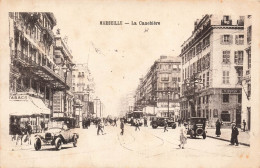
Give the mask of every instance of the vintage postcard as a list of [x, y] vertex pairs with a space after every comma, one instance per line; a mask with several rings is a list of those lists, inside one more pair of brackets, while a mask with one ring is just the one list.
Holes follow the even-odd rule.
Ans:
[[177, 167], [219, 167], [223, 168], [252, 167], [260, 167], [259, 91], [260, 41], [260, 1], [255, 0], [239, 1], [178, 0], [168, 1], [142, 1], [136, 0], [130, 1], [53, 0], [26, 1], [0, 0], [0, 35], [1, 39], [0, 52], [1, 63], [0, 70], [0, 106], [1, 122], [0, 167], [71, 167], [110, 168]]

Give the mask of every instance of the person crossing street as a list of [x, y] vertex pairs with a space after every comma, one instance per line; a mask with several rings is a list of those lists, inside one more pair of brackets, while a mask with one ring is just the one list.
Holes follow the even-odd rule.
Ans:
[[137, 131], [137, 128], [140, 132], [139, 123], [139, 119], [136, 119], [135, 124], [135, 131]]
[[168, 131], [167, 128], [168, 125], [166, 119], [164, 119], [164, 132]]
[[122, 118], [121, 120], [120, 127], [121, 129], [121, 133], [119, 134], [123, 135], [124, 133], [124, 122]]

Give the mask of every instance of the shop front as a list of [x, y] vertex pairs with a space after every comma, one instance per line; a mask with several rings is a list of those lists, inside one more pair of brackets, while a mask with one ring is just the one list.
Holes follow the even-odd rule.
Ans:
[[25, 123], [29, 121], [33, 129], [33, 133], [42, 131], [41, 130], [41, 126], [42, 124], [47, 125], [48, 122], [50, 117], [50, 109], [46, 107], [44, 103], [41, 99], [27, 95], [22, 95], [18, 94], [20, 95], [11, 95], [9, 98], [10, 102], [9, 100], [10, 105], [9, 108], [10, 114], [9, 112], [10, 118], [10, 124], [11, 126], [12, 122], [16, 122], [20, 124], [21, 127], [25, 126]]

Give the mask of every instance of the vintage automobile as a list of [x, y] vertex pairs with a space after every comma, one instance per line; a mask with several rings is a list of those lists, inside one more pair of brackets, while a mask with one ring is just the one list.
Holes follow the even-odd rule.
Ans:
[[164, 117], [154, 117], [153, 120], [152, 120], [150, 125], [152, 125], [152, 128], [155, 129], [159, 126], [162, 127], [164, 127], [165, 124], [164, 123], [165, 119], [167, 123], [168, 128], [169, 127], [173, 127], [171, 128], [174, 129], [176, 128], [176, 124], [173, 119], [174, 118]]
[[54, 117], [56, 118], [52, 118], [51, 122], [48, 123], [48, 128], [45, 132], [45, 133], [36, 134], [35, 136], [34, 143], [34, 147], [36, 151], [40, 150], [43, 145], [54, 145], [56, 149], [56, 150], [60, 150], [62, 146], [62, 144], [73, 143], [73, 146], [76, 147], [79, 136], [79, 134], [75, 132], [75, 119], [70, 117]]
[[205, 128], [206, 122], [206, 118], [200, 117], [191, 117], [189, 120], [188, 125], [186, 126], [188, 130], [187, 129], [187, 134], [190, 135], [190, 138], [196, 138], [196, 136], [202, 136], [204, 140], [206, 137], [206, 132]]

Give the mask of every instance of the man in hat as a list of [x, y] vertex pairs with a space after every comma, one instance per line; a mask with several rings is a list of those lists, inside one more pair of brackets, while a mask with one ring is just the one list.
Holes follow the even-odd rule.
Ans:
[[231, 144], [229, 145], [234, 145], [235, 143], [237, 147], [239, 145], [238, 140], [239, 131], [238, 130], [235, 123], [232, 123], [232, 127], [231, 140]]

